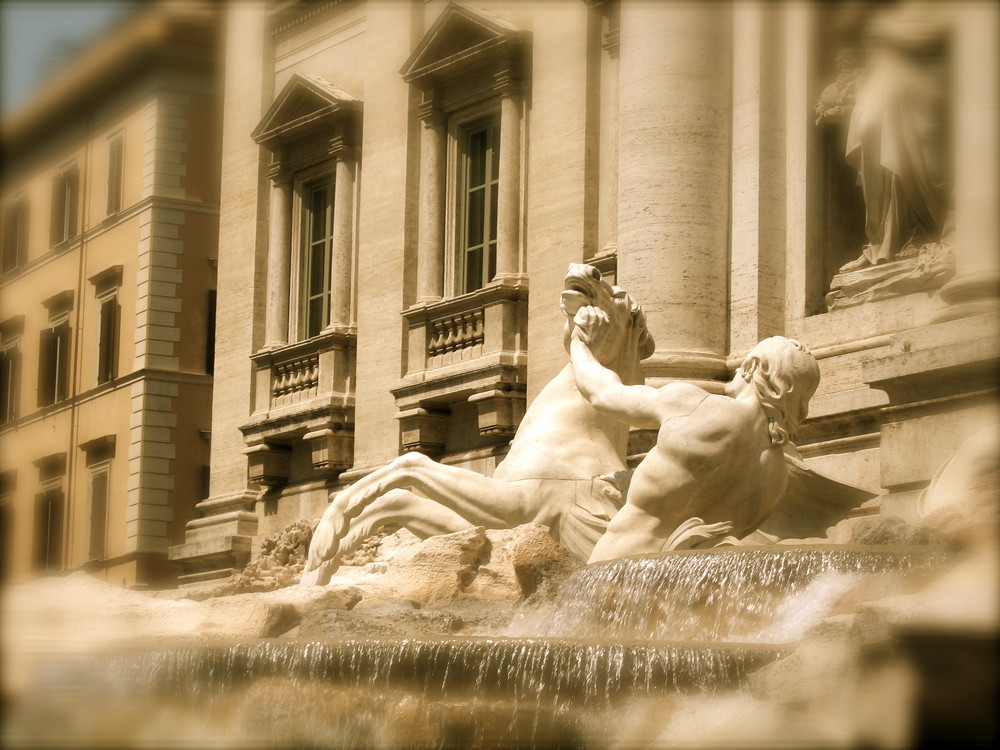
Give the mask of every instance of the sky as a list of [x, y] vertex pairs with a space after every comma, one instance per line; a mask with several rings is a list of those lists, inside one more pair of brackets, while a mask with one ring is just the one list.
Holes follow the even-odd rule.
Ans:
[[0, 21], [2, 28], [0, 39], [0, 112], [6, 116], [27, 102], [56, 68], [59, 61], [72, 56], [71, 52], [81, 50], [124, 15], [135, 3], [129, 0], [0, 0]]

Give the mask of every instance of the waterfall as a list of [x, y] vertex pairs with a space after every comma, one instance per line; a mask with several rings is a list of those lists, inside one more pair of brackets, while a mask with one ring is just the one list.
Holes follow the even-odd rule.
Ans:
[[625, 558], [589, 566], [567, 580], [551, 608], [514, 626], [510, 634], [521, 634], [532, 629], [545, 636], [562, 637], [584, 634], [614, 641], [633, 640], [672, 641], [758, 641], [781, 636], [781, 617], [796, 616], [803, 625], [788, 632], [793, 641], [811, 619], [817, 622], [858, 577], [901, 573], [942, 563], [946, 553], [936, 548], [813, 546], [806, 547], [726, 548], [665, 553], [661, 555]]

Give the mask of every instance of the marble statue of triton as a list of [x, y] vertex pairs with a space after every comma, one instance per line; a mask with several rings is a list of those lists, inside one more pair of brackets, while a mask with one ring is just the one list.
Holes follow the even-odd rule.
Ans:
[[[313, 536], [301, 585], [326, 585], [343, 558], [379, 527], [390, 525], [404, 526], [421, 538], [481, 526], [497, 529], [532, 523], [548, 526], [554, 538], [586, 560], [624, 500], [614, 477], [625, 473], [628, 425], [599, 413], [580, 392], [570, 363], [536, 397], [522, 419], [505, 459], [498, 464], [491, 478], [463, 468], [440, 464], [419, 453], [407, 453], [338, 494], [328, 506]], [[574, 263], [567, 274], [560, 304], [564, 314], [564, 345], [568, 350], [576, 314], [583, 307], [599, 309], [603, 315], [602, 342], [596, 359], [622, 383], [642, 383], [640, 360], [652, 354], [654, 347], [641, 308], [622, 290], [607, 284], [596, 267]]]
[[589, 558], [589, 563], [632, 555], [733, 542], [755, 530], [784, 496], [789, 479], [783, 446], [792, 439], [819, 381], [819, 370], [813, 355], [799, 342], [778, 336], [763, 340], [749, 353], [721, 396], [712, 394], [695, 385], [677, 381], [658, 389], [642, 385], [625, 385], [615, 372], [602, 364], [604, 339], [610, 324], [604, 311], [587, 305], [577, 310], [572, 331], [571, 357], [578, 388], [600, 413], [636, 427], [659, 430], [657, 440], [631, 476], [624, 507], [615, 515]]

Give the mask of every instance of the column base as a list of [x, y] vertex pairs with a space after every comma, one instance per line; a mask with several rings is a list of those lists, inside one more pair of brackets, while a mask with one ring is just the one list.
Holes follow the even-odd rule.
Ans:
[[185, 543], [169, 547], [168, 559], [180, 566], [184, 573], [177, 578], [182, 587], [211, 580], [228, 578], [234, 571], [240, 570], [250, 561], [252, 541], [257, 532], [257, 516], [254, 511], [258, 494], [247, 490], [206, 499], [194, 507], [205, 515], [186, 524]]
[[702, 352], [658, 350], [640, 364], [648, 385], [651, 379], [666, 382], [674, 380], [718, 382], [729, 380], [729, 372], [725, 355]]

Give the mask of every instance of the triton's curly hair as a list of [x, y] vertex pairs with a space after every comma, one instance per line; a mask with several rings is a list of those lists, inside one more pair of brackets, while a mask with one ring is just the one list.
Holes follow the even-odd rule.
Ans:
[[809, 400], [816, 390], [820, 377], [818, 365], [810, 351], [798, 341], [779, 336], [762, 340], [747, 356], [739, 368], [740, 377], [754, 386], [769, 423], [768, 427], [772, 445], [782, 445], [794, 439], [801, 421], [807, 416]]

